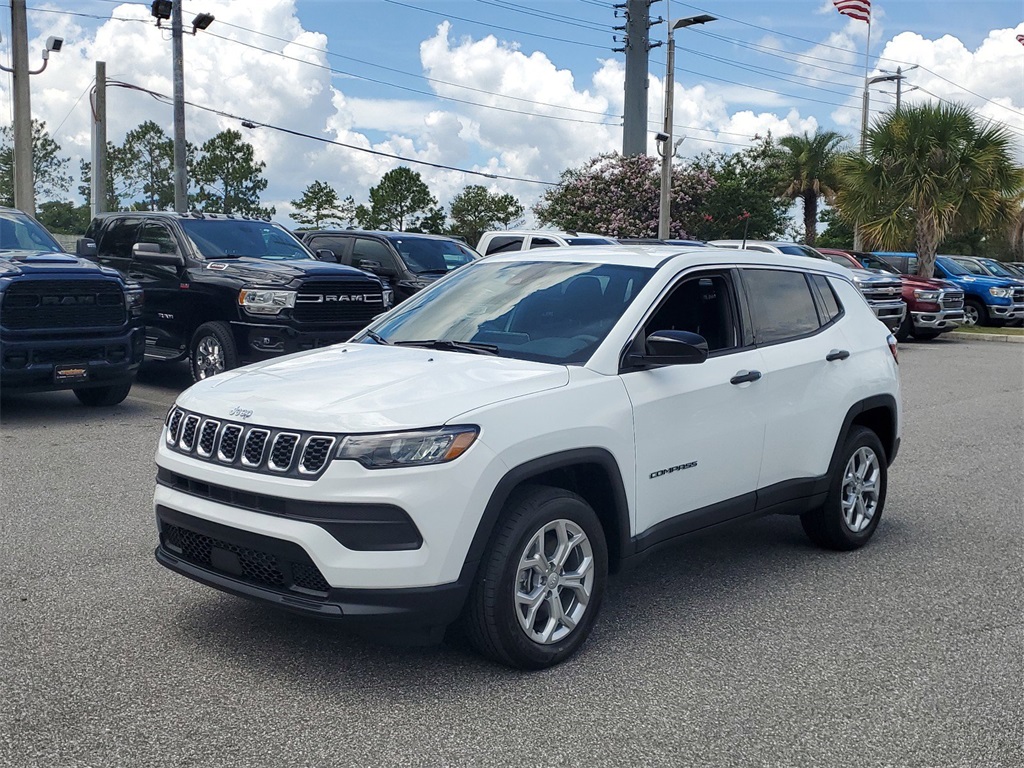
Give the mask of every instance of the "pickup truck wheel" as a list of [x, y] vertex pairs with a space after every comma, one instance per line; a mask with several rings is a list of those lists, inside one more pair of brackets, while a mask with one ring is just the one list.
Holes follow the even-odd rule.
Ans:
[[928, 331], [915, 331], [913, 335], [916, 340], [923, 341], [933, 340], [941, 335], [942, 331], [935, 331], [932, 330]]
[[964, 305], [964, 325], [969, 326], [988, 325], [989, 321], [989, 317], [986, 307], [981, 303], [973, 299], [966, 299]]
[[467, 604], [464, 622], [470, 641], [481, 653], [503, 664], [522, 669], [541, 669], [555, 665], [575, 653], [587, 638], [596, 620], [607, 579], [608, 557], [603, 528], [592, 508], [578, 495], [562, 489], [533, 485], [516, 493], [506, 506], [490, 546], [483, 559]]
[[124, 383], [104, 387], [78, 388], [73, 391], [78, 400], [84, 405], [92, 407], [107, 407], [116, 405], [122, 402], [128, 395], [133, 383], [129, 381]]
[[194, 381], [200, 381], [238, 366], [238, 354], [230, 326], [223, 322], [210, 322], [199, 327], [193, 337], [190, 349], [190, 365]]
[[837, 550], [854, 550], [866, 544], [878, 526], [885, 504], [887, 485], [887, 468], [884, 450], [876, 434], [865, 427], [857, 426], [852, 429], [845, 442], [824, 504], [821, 508], [801, 514], [801, 523], [808, 537], [820, 547]]

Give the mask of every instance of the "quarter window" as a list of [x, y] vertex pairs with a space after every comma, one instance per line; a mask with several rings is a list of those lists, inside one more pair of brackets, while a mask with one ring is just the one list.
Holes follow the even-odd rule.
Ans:
[[842, 313], [842, 309], [828, 279], [822, 275], [815, 274], [810, 276], [811, 281], [815, 289], [816, 294], [820, 302], [822, 324], [826, 324], [834, 320]]
[[755, 344], [765, 344], [782, 341], [814, 332], [820, 327], [818, 312], [805, 274], [801, 272], [764, 269], [744, 269], [743, 273], [753, 322]]

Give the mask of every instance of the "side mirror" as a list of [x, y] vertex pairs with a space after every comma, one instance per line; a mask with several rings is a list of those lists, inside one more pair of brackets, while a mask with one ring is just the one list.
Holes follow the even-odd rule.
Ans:
[[666, 330], [653, 332], [644, 339], [639, 338], [634, 342], [633, 347], [626, 356], [626, 364], [631, 367], [648, 368], [687, 364], [700, 364], [706, 360], [709, 353], [707, 342], [701, 335], [685, 331]]
[[315, 251], [316, 259], [327, 262], [338, 263], [338, 258], [334, 251], [330, 249], [319, 249]]
[[159, 265], [180, 266], [184, 266], [184, 260], [179, 254], [161, 253], [159, 245], [155, 243], [149, 243], [141, 242], [133, 244], [132, 251], [133, 259], [146, 263]]
[[84, 258], [95, 259], [97, 255], [97, 245], [94, 239], [88, 238], [79, 238], [76, 242], [76, 255]]
[[380, 262], [373, 260], [359, 260], [355, 266], [360, 269], [370, 272], [377, 275], [389, 277], [394, 276], [395, 272], [382, 266]]

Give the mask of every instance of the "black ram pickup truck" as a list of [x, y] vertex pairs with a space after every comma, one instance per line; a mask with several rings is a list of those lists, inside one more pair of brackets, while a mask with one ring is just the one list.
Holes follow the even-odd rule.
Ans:
[[196, 382], [248, 362], [346, 341], [392, 304], [392, 291], [376, 276], [351, 267], [321, 261], [283, 227], [264, 220], [232, 214], [149, 212], [105, 213], [94, 219], [78, 247], [78, 254], [113, 268], [144, 287], [147, 359], [170, 361], [188, 359]]
[[15, 209], [0, 208], [0, 394], [71, 389], [83, 404], [91, 406], [112, 406], [126, 399], [143, 358], [145, 341], [142, 320], [143, 290], [112, 270], [63, 252], [56, 240], [34, 219]]

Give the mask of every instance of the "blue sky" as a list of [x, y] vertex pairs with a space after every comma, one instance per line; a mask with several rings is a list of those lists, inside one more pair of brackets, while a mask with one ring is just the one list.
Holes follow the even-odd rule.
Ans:
[[[198, 105], [335, 141], [492, 175], [549, 181], [598, 152], [621, 149], [622, 54], [613, 53], [612, 25], [624, 23], [606, 0], [186, 0], [185, 19], [207, 10], [218, 18], [208, 31], [186, 39], [186, 93]], [[718, 15], [714, 24], [677, 31], [676, 133], [686, 135], [682, 156], [708, 150], [733, 151], [749, 145], [752, 136], [832, 129], [857, 139], [867, 25], [837, 14], [829, 0], [662, 2], [653, 3], [652, 16]], [[1019, 0], [985, 2], [895, 0], [873, 3], [871, 70], [920, 65], [907, 73], [905, 98], [964, 101], [1020, 138], [1018, 153], [1024, 158], [1024, 48], [1013, 38], [1024, 31], [1024, 7]], [[32, 62], [47, 34], [61, 34], [69, 41], [44, 74], [32, 78], [34, 114], [47, 121], [75, 168], [89, 148], [88, 92], [95, 59], [107, 60], [108, 76], [170, 94], [170, 43], [150, 22], [148, 3], [102, 0], [28, 1]], [[320, 178], [359, 200], [396, 161], [262, 128], [242, 131], [267, 165], [267, 201], [277, 206], [282, 220], [305, 184]], [[142, 120], [153, 119], [170, 130], [171, 108], [140, 93], [122, 89], [110, 91], [110, 138], [116, 141]], [[444, 203], [466, 183], [483, 183], [532, 203], [544, 186], [415, 165]], [[187, 112], [189, 139], [198, 143], [226, 127], [240, 128], [239, 120], [191, 107]], [[651, 51], [649, 127], [652, 139], [661, 119], [665, 48]], [[872, 108], [883, 109], [894, 103], [891, 85], [872, 88]], [[0, 11], [0, 56], [9, 61], [9, 17]], [[0, 114], [10, 116], [8, 78], [0, 78]], [[652, 27], [652, 39], [664, 39], [665, 25]]]

